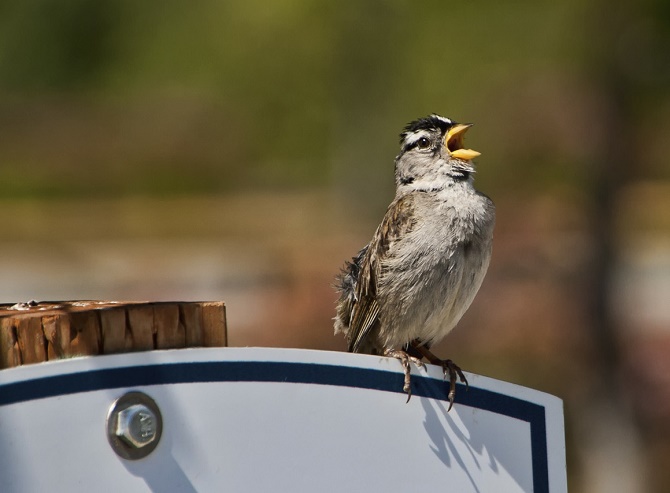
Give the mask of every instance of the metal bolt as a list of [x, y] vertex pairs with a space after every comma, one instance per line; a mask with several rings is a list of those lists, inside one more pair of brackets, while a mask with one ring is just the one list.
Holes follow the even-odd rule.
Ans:
[[145, 457], [152, 453], [159, 443], [162, 433], [163, 423], [160, 409], [152, 398], [142, 392], [130, 391], [118, 398], [112, 405], [108, 413], [106, 423], [108, 440], [113, 450], [121, 457], [128, 460], [137, 460]]
[[149, 408], [142, 404], [136, 404], [122, 410], [118, 413], [117, 424], [115, 432], [116, 435], [130, 445], [136, 448], [142, 448], [149, 444], [155, 440], [157, 431], [156, 416]]

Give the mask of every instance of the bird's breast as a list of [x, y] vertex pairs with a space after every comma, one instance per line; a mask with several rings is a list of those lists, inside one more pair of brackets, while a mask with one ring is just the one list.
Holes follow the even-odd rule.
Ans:
[[413, 230], [393, 244], [382, 266], [382, 277], [379, 284], [379, 297], [382, 318], [389, 344], [403, 344], [403, 338], [437, 341], [445, 336], [460, 319], [471, 303], [481, 284], [490, 260], [493, 217], [488, 200], [485, 196], [468, 197], [457, 206], [451, 200], [443, 201], [434, 200], [415, 205], [416, 226]]

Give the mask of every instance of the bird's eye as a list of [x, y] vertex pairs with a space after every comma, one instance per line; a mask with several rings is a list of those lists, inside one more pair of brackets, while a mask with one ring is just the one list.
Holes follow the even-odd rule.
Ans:
[[417, 147], [421, 149], [425, 149], [425, 148], [429, 147], [430, 143], [429, 139], [425, 137], [421, 137], [417, 142]]

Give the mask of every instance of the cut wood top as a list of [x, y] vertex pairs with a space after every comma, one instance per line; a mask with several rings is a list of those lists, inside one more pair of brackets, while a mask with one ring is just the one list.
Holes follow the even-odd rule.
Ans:
[[0, 368], [5, 368], [69, 357], [191, 347], [225, 347], [227, 343], [227, 332], [225, 306], [224, 302], [140, 302], [90, 301], [54, 301], [40, 302], [32, 301], [13, 304], [0, 304]]

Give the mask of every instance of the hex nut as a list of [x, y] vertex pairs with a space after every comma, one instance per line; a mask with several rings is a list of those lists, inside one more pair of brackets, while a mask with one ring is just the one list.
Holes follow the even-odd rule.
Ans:
[[155, 401], [147, 394], [137, 391], [129, 391], [117, 399], [111, 406], [108, 412], [106, 421], [107, 437], [110, 445], [114, 452], [120, 457], [127, 460], [138, 460], [146, 457], [154, 451], [158, 445], [162, 435], [163, 425], [161, 411]]
[[140, 404], [136, 404], [120, 411], [117, 418], [116, 435], [130, 445], [136, 448], [141, 448], [151, 443], [156, 437], [156, 417], [152, 411], [147, 406]]

